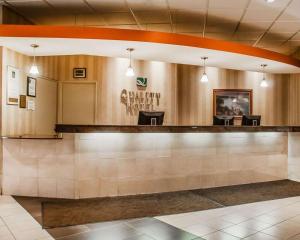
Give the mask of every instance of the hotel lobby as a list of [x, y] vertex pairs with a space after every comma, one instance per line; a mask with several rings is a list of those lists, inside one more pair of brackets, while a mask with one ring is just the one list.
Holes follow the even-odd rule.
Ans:
[[34, 0], [0, 0], [0, 62], [1, 74], [0, 227], [0, 240], [239, 240], [300, 240], [300, 1], [296, 0]]

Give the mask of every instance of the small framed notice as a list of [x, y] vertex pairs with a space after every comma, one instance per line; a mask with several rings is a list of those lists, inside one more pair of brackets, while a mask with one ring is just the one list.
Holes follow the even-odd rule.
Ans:
[[20, 95], [19, 107], [22, 108], [26, 108], [27, 105], [26, 100], [26, 95]]
[[36, 78], [28, 77], [27, 78], [27, 96], [34, 97], [36, 97]]
[[86, 68], [74, 68], [73, 71], [73, 78], [86, 78]]
[[19, 92], [20, 86], [19, 73], [19, 69], [16, 68], [11, 66], [8, 66], [7, 71], [7, 85], [6, 89], [7, 93], [7, 104], [12, 105], [18, 105], [19, 103]]
[[27, 108], [28, 110], [35, 111], [35, 101], [32, 99], [28, 99], [27, 104]]

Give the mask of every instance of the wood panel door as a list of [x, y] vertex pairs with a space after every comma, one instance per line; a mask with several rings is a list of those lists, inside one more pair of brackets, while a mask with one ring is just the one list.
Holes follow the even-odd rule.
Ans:
[[61, 87], [62, 117], [61, 119], [63, 124], [96, 124], [96, 102], [97, 97], [96, 92], [96, 82], [62, 82]]

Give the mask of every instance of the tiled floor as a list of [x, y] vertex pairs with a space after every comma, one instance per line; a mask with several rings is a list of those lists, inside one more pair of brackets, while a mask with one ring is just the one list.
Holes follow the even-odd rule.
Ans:
[[3, 240], [51, 240], [53, 239], [47, 231], [42, 229], [41, 225], [37, 221], [18, 203], [10, 196], [0, 196], [0, 239]]
[[157, 217], [158, 219], [178, 228], [194, 234], [208, 240], [232, 240], [236, 239], [259, 240], [285, 240], [283, 239], [295, 240], [300, 239], [300, 197], [293, 197], [284, 199], [261, 202], [253, 203], [204, 211], [181, 214]]
[[[66, 227], [47, 229], [54, 239], [61, 240], [200, 240], [203, 239], [193, 234], [177, 228], [154, 218], [145, 218], [141, 219], [137, 219], [118, 221], [106, 222], [89, 224]], [[16, 197], [17, 201], [38, 221], [41, 222], [41, 201], [46, 199], [24, 197]]]
[[[194, 239], [221, 240], [234, 240], [238, 239], [255, 240], [300, 240], [300, 197], [296, 197], [241, 205], [210, 210], [152, 218], [136, 219], [132, 220], [98, 223], [67, 227], [62, 228], [48, 229], [48, 231], [53, 237], [52, 239], [46, 231], [42, 230], [38, 224], [12, 197], [0, 196], [0, 240], [9, 240], [13, 239], [20, 240], [56, 239], [63, 240], [117, 240], [190, 240]], [[31, 201], [26, 208], [39, 220], [40, 215], [36, 200]]]

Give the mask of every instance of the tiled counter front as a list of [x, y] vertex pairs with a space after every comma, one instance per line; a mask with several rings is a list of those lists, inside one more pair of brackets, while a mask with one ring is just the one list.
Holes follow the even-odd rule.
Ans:
[[53, 139], [49, 140], [41, 139], [3, 139], [3, 193], [9, 195], [34, 196], [68, 198], [75, 198], [75, 148], [74, 135], [67, 133], [64, 139]]
[[285, 179], [288, 175], [288, 132], [259, 132], [257, 133], [74, 133], [64, 134], [64, 140], [32, 140], [4, 139], [3, 145], [4, 157], [4, 170], [3, 189], [5, 194], [32, 196], [74, 198], [82, 198], [150, 193], [202, 188]]

